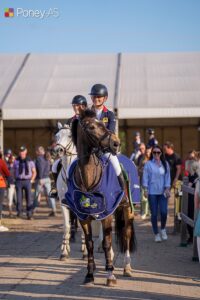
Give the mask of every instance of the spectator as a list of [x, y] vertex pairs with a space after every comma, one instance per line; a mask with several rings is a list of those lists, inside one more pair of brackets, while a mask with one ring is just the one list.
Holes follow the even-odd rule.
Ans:
[[187, 157], [184, 164], [184, 170], [183, 174], [186, 176], [188, 176], [190, 172], [190, 168], [192, 163], [193, 163], [194, 160], [197, 160], [197, 152], [194, 150], [192, 150], [188, 152]]
[[6, 163], [2, 158], [2, 153], [0, 150], [0, 231], [7, 231], [8, 229], [2, 225], [1, 224], [2, 217], [3, 205], [5, 191], [7, 184], [6, 180], [10, 175], [10, 173], [7, 167]]
[[[190, 164], [188, 168], [189, 175], [188, 173], [189, 185], [190, 187], [195, 188], [197, 177], [198, 179], [198, 176], [199, 162], [196, 161], [196, 157], [192, 157], [190, 161]], [[188, 217], [193, 220], [194, 220], [194, 195], [193, 195], [189, 193], [188, 196]], [[189, 236], [187, 242], [189, 244], [193, 244], [193, 227], [192, 227], [189, 225], [187, 225], [188, 232]]]
[[[167, 240], [166, 227], [167, 216], [168, 198], [170, 195], [170, 171], [169, 166], [163, 155], [162, 150], [157, 144], [152, 149], [150, 160], [146, 162], [145, 167], [144, 165], [143, 180], [144, 196], [148, 198], [151, 214], [151, 219], [154, 235], [155, 233], [155, 242], [161, 242], [161, 238], [163, 240]], [[158, 207], [159, 207], [161, 219], [161, 237], [158, 231]]]
[[165, 156], [165, 157], [170, 167], [171, 185], [171, 187], [175, 187], [178, 180], [181, 180], [181, 175], [182, 163], [181, 159], [178, 154], [177, 155], [174, 151], [174, 146], [171, 142], [167, 141], [167, 143], [166, 141], [163, 148]]
[[39, 198], [43, 189], [44, 188], [49, 201], [48, 201], [52, 210], [52, 211], [49, 216], [56, 216], [56, 206], [55, 199], [53, 198], [49, 198], [49, 195], [51, 190], [50, 169], [51, 165], [50, 161], [49, 152], [47, 152], [47, 156], [46, 156], [44, 148], [42, 146], [38, 146], [40, 147], [37, 147], [36, 152], [37, 157], [35, 162], [37, 175], [36, 177], [35, 188], [35, 194], [34, 198], [33, 209], [34, 209], [38, 206], [39, 202]]
[[13, 155], [11, 155], [8, 160], [7, 162], [7, 166], [10, 172], [10, 177], [8, 178], [8, 182], [7, 195], [8, 201], [9, 217], [12, 217], [12, 210], [14, 201], [14, 199], [16, 204], [16, 192], [15, 185], [14, 170], [14, 166], [15, 156]]
[[27, 219], [30, 220], [32, 219], [32, 209], [31, 188], [31, 183], [33, 183], [35, 179], [36, 175], [36, 171], [34, 162], [28, 157], [27, 156], [27, 149], [25, 146], [21, 146], [20, 149], [19, 153], [19, 157], [15, 160], [14, 165], [14, 174], [16, 182], [17, 205], [17, 217], [21, 218], [23, 215], [23, 190], [25, 191], [25, 195], [27, 211]]
[[158, 142], [156, 138], [155, 137], [155, 133], [154, 129], [150, 128], [149, 129], [148, 127], [147, 132], [149, 135], [147, 146], [150, 147], [155, 147], [153, 146], [158, 145]]
[[146, 218], [149, 214], [149, 210], [148, 199], [144, 194], [144, 190], [142, 184], [142, 179], [144, 167], [145, 164], [150, 158], [152, 148], [150, 147], [146, 147], [145, 154], [143, 155], [142, 156], [139, 162], [138, 169], [138, 174], [140, 179], [141, 195], [141, 217], [142, 219], [146, 219]]
[[10, 149], [6, 149], [4, 152], [4, 158], [7, 163], [8, 161], [12, 155], [12, 150]]
[[140, 154], [136, 162], [135, 162], [138, 167], [139, 165], [141, 160], [143, 160], [145, 156], [146, 147], [144, 143], [141, 143], [139, 148]]
[[196, 162], [197, 168], [196, 167], [196, 172], [198, 175], [198, 179], [196, 180], [195, 193], [194, 197], [195, 207], [195, 223], [194, 234], [197, 238], [197, 245], [199, 261], [200, 263], [200, 166], [199, 162]]
[[137, 160], [141, 153], [140, 149], [141, 143], [142, 145], [141, 141], [140, 134], [139, 132], [135, 132], [133, 146], [134, 151], [133, 152], [130, 157], [130, 160], [134, 162], [136, 164], [137, 164]]

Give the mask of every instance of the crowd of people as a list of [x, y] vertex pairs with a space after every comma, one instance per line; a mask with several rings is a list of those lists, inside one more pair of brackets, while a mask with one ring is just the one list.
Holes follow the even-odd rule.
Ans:
[[[197, 216], [194, 216], [194, 211], [198, 212], [200, 205], [200, 192], [199, 188], [200, 168], [200, 152], [193, 150], [189, 151], [185, 160], [182, 160], [179, 155], [175, 152], [174, 145], [170, 141], [166, 141], [162, 147], [159, 146], [156, 138], [154, 129], [150, 128], [147, 131], [149, 138], [147, 144], [144, 143], [141, 138], [140, 132], [135, 132], [134, 137], [133, 146], [134, 150], [130, 158], [134, 162], [138, 169], [138, 173], [140, 178], [141, 194], [141, 218], [145, 220], [148, 216], [151, 218], [152, 228], [155, 237], [155, 242], [160, 242], [168, 239], [166, 230], [166, 226], [168, 207], [168, 199], [173, 195], [175, 190], [180, 183], [183, 177], [187, 176], [191, 187], [195, 188], [195, 195], [189, 194], [188, 201], [188, 214], [189, 218], [197, 220]], [[188, 225], [188, 244], [193, 243], [193, 232], [199, 232], [198, 230]], [[158, 227], [158, 220], [160, 220], [160, 230]]]
[[[162, 147], [159, 146], [158, 141], [155, 136], [155, 130], [148, 127], [147, 132], [149, 137], [146, 144], [143, 142], [139, 131], [135, 132], [133, 146], [134, 150], [130, 158], [137, 166], [140, 179], [141, 193], [141, 216], [143, 220], [150, 215], [155, 242], [160, 242], [168, 239], [166, 228], [168, 209], [168, 200], [182, 178], [182, 176], [188, 176], [189, 181], [189, 185], [195, 188], [195, 196], [189, 194], [188, 209], [189, 218], [194, 219], [194, 206], [197, 212], [200, 206], [200, 192], [199, 188], [200, 166], [200, 153], [193, 150], [189, 152], [187, 158], [183, 161], [175, 151], [173, 143], [166, 141]], [[57, 192], [55, 184], [59, 170], [59, 159], [54, 162], [51, 167], [52, 161], [49, 151], [45, 151], [44, 147], [40, 146], [36, 148], [36, 159], [33, 161], [28, 155], [28, 150], [25, 146], [21, 146], [17, 157], [9, 149], [5, 151], [5, 161], [2, 157], [2, 153], [0, 153], [0, 220], [2, 217], [2, 211], [5, 192], [7, 190], [9, 216], [13, 217], [13, 210], [14, 202], [16, 205], [16, 217], [22, 218], [23, 214], [23, 194], [26, 201], [26, 215], [28, 220], [32, 219], [34, 213], [39, 205], [42, 191], [46, 191], [46, 194], [51, 211], [50, 216], [56, 216], [56, 205], [55, 200], [57, 196]], [[108, 91], [105, 85], [99, 84], [95, 84], [91, 89], [92, 108], [96, 113], [97, 119], [103, 122], [108, 130], [115, 133], [116, 125], [115, 114], [106, 108], [105, 103], [108, 97]], [[80, 111], [87, 109], [87, 101], [85, 97], [81, 95], [76, 95], [72, 100], [72, 105], [75, 115], [67, 121], [70, 125], [75, 119], [79, 118]], [[121, 188], [124, 189], [125, 185], [120, 165], [117, 156], [107, 153], [103, 153], [110, 161], [118, 178]], [[188, 225], [188, 243], [193, 242], [193, 228]], [[51, 185], [50, 172], [55, 180], [52, 189]], [[160, 221], [160, 230], [158, 226], [158, 218]], [[34, 194], [31, 192], [34, 183]]]
[[[14, 155], [13, 151], [10, 149], [5, 150], [4, 159], [2, 153], [0, 153], [0, 218], [2, 218], [3, 203], [5, 196], [5, 192], [7, 192], [7, 200], [9, 215], [9, 217], [23, 218], [23, 197], [26, 201], [26, 215], [28, 220], [31, 220], [36, 209], [39, 205], [42, 192], [45, 192], [48, 203], [51, 208], [50, 216], [56, 216], [56, 204], [54, 198], [48, 197], [51, 189], [51, 181], [50, 177], [51, 169], [51, 156], [49, 151], [45, 151], [44, 147], [40, 146], [36, 148], [36, 159], [34, 160], [28, 156], [28, 150], [25, 146], [21, 146], [18, 153], [18, 156]], [[16, 211], [16, 214], [13, 212]]]

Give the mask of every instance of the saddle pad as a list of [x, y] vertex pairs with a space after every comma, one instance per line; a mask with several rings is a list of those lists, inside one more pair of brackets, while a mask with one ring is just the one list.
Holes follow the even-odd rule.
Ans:
[[78, 161], [74, 161], [71, 166], [69, 172], [69, 178], [67, 184], [68, 189], [65, 195], [65, 199], [62, 200], [62, 205], [65, 205], [75, 213], [80, 220], [86, 220], [90, 216], [98, 220], [101, 220], [114, 213], [115, 210], [118, 206], [122, 199], [124, 195], [124, 191], [122, 191], [119, 182], [112, 165], [106, 158], [102, 158], [101, 161], [103, 172], [102, 177], [98, 185], [94, 190], [89, 193], [84, 193], [80, 191], [75, 182], [74, 177], [74, 172], [77, 162]]

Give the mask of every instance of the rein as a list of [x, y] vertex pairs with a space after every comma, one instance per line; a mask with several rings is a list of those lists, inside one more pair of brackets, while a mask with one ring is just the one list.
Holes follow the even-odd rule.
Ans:
[[[97, 168], [100, 164], [100, 160], [97, 158], [98, 159], [98, 163], [96, 165], [94, 155], [96, 154], [92, 154], [94, 162], [96, 167], [95, 170], [94, 179], [91, 185], [87, 188], [86, 189], [86, 185], [83, 178], [81, 170], [79, 163], [80, 159], [79, 158], [77, 165], [78, 167], [78, 171], [80, 176], [81, 182], [86, 192], [89, 188], [90, 192], [99, 182], [99, 180], [96, 184], [97, 174]], [[102, 172], [102, 167], [101, 169], [101, 174]]]
[[[97, 185], [99, 181], [97, 183], [97, 168], [100, 164], [99, 153], [103, 150], [104, 151], [109, 150], [109, 147], [111, 144], [111, 138], [112, 132], [111, 132], [107, 130], [103, 136], [99, 139], [92, 135], [88, 132], [88, 125], [81, 121], [79, 121], [80, 126], [83, 132], [84, 132], [90, 143], [90, 145], [93, 149], [91, 153], [87, 153], [86, 155], [79, 157], [78, 162], [78, 170], [82, 185], [87, 192], [88, 189], [91, 190]], [[95, 170], [94, 179], [90, 187], [86, 188], [86, 186], [81, 170], [79, 162], [81, 158], [88, 157], [90, 156], [91, 155], [93, 156], [93, 160], [96, 167]], [[109, 146], [105, 148], [103, 149], [102, 150], [101, 144], [102, 141], [109, 136]], [[95, 157], [97, 158], [97, 162], [96, 164]], [[102, 169], [101, 167], [101, 171], [102, 173]]]

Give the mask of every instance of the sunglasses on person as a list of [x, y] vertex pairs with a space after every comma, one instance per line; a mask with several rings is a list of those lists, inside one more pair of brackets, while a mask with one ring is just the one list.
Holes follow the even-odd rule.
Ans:
[[162, 153], [159, 151], [153, 151], [153, 154], [156, 154], [154, 155], [158, 154], [158, 155]]

